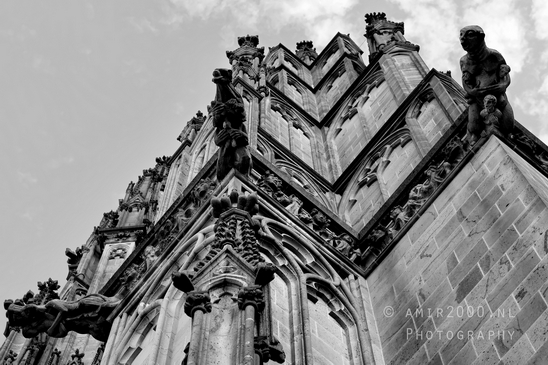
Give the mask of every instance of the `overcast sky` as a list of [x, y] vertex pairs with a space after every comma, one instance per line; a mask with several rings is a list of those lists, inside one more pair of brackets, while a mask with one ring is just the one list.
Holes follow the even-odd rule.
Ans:
[[[83, 245], [105, 212], [116, 209], [129, 181], [135, 181], [142, 171], [155, 165], [155, 157], [172, 154], [178, 146], [176, 137], [198, 109], [204, 111], [216, 92], [210, 76], [213, 69], [229, 66], [225, 51], [237, 49], [237, 36], [259, 34], [261, 46], [270, 47], [282, 43], [294, 51], [296, 42], [312, 39], [319, 53], [336, 32], [347, 34], [363, 49], [367, 61], [367, 46], [364, 42], [364, 13], [384, 11], [390, 20], [405, 21], [406, 39], [421, 46], [420, 53], [430, 67], [443, 71], [450, 70], [460, 83], [458, 60], [464, 54], [458, 41], [459, 28], [475, 23], [485, 28], [487, 46], [500, 51], [512, 69], [512, 83], [508, 94], [518, 120], [546, 142], [548, 138], [548, 123], [542, 117], [548, 115], [548, 1], [470, 0], [396, 0], [382, 1], [338, 0], [258, 1], [184, 0], [46, 1], [2, 0], [0, 4], [0, 169], [1, 214], [0, 219], [0, 300], [20, 298], [29, 289], [36, 291], [36, 282], [52, 277], [64, 285], [67, 271], [64, 249]], [[4, 327], [5, 319], [0, 315], [0, 327]]]

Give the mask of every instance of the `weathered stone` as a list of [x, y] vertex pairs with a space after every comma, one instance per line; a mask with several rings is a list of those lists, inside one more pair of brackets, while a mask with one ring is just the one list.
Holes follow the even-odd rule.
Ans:
[[[511, 133], [515, 123], [512, 109], [506, 97], [506, 90], [510, 83], [509, 68], [502, 56], [495, 50], [487, 48], [484, 41], [485, 35], [482, 28], [478, 26], [468, 26], [460, 30], [460, 42], [467, 54], [460, 59], [460, 66], [462, 73], [462, 83], [469, 104], [468, 117], [469, 115], [468, 126], [469, 139], [473, 144], [477, 141], [483, 131], [491, 132], [491, 128], [495, 128], [506, 134]], [[485, 109], [481, 110], [483, 104], [487, 105]]]

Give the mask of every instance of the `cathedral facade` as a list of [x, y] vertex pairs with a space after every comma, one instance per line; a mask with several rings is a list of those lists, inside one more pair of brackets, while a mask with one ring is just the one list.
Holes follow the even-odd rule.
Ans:
[[465, 92], [450, 74], [429, 69], [419, 54], [419, 47], [404, 38], [404, 24], [389, 21], [383, 13], [366, 14], [367, 64], [353, 39], [338, 33], [318, 55], [311, 41], [298, 42], [294, 52], [281, 44], [265, 51], [256, 35], [238, 37], [238, 48], [227, 52], [229, 68], [212, 72], [218, 91], [206, 113], [198, 111], [179, 135], [180, 146], [170, 157], [161, 157], [129, 186], [117, 209], [106, 213], [85, 244], [67, 253], [69, 274], [63, 289], [51, 278], [23, 298], [3, 302], [9, 321], [0, 353], [1, 364], [39, 365], [266, 364], [310, 365], [467, 364], [548, 364], [548, 148], [517, 122], [511, 133], [485, 132], [472, 142], [467, 139], [468, 106]]

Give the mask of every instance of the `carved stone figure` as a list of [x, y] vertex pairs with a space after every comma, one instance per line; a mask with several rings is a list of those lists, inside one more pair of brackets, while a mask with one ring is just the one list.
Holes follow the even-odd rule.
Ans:
[[217, 85], [217, 89], [215, 99], [211, 104], [210, 112], [213, 118], [213, 124], [215, 128], [215, 143], [219, 147], [217, 163], [217, 178], [220, 182], [228, 173], [233, 168], [245, 175], [249, 175], [251, 167], [251, 157], [248, 147], [248, 137], [245, 125], [245, 112], [242, 98], [231, 83], [232, 79], [232, 71], [225, 69], [216, 69], [213, 73], [213, 82]]
[[480, 112], [480, 116], [482, 117], [485, 124], [486, 132], [489, 133], [491, 129], [496, 128], [500, 128], [500, 124], [499, 121], [502, 117], [502, 112], [496, 108], [497, 102], [497, 98], [492, 95], [486, 95], [483, 101], [484, 109]]
[[120, 302], [119, 297], [108, 297], [98, 294], [91, 294], [74, 301], [68, 301], [57, 299], [52, 300], [43, 305], [38, 305], [20, 300], [6, 300], [3, 305], [7, 311], [6, 315], [11, 326], [21, 327], [23, 336], [30, 339], [45, 331], [50, 337], [65, 337], [69, 330], [84, 334], [90, 334], [99, 341], [106, 341], [109, 333], [111, 324], [106, 321], [107, 316]]
[[468, 139], [471, 144], [475, 143], [485, 129], [485, 125], [481, 117], [480, 113], [486, 96], [491, 95], [496, 99], [496, 107], [501, 113], [497, 128], [504, 134], [511, 134], [514, 124], [514, 118], [513, 111], [506, 97], [506, 89], [510, 84], [509, 67], [502, 56], [498, 51], [488, 48], [485, 43], [485, 34], [480, 26], [468, 26], [461, 29], [460, 34], [460, 41], [463, 48], [467, 53], [460, 60], [460, 66], [462, 73], [462, 83], [469, 104], [468, 119]]
[[291, 203], [285, 207], [288, 211], [295, 215], [296, 215], [300, 212], [299, 211], [303, 204], [302, 201], [296, 196], [297, 195], [291, 194], [289, 198], [291, 199]]

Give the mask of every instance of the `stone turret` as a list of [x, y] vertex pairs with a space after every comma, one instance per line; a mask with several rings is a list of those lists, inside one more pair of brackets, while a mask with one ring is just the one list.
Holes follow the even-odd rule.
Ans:
[[233, 51], [227, 51], [226, 53], [230, 63], [232, 66], [233, 78], [239, 77], [243, 78], [251, 84], [256, 86], [259, 78], [259, 66], [264, 58], [264, 47], [257, 47], [259, 43], [259, 36], [255, 35], [245, 35], [247, 36], [238, 37], [238, 43], [240, 47]]
[[313, 42], [311, 41], [302, 41], [297, 43], [295, 53], [298, 58], [302, 60], [305, 64], [309, 65], [313, 63], [316, 59], [318, 55], [315, 48], [313, 46]]

